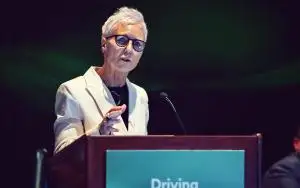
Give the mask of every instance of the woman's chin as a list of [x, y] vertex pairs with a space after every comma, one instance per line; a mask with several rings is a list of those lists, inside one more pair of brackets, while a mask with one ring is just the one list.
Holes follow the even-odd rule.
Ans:
[[133, 65], [128, 63], [128, 62], [123, 63], [122, 61], [120, 64], [119, 62], [117, 66], [115, 66], [115, 67], [117, 71], [124, 73], [128, 73], [134, 69], [136, 67], [134, 66]]

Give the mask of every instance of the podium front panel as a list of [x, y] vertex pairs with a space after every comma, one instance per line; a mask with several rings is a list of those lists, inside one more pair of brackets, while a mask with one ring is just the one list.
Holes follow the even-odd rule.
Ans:
[[106, 188], [138, 188], [142, 187], [157, 188], [226, 188], [244, 188], [245, 164], [245, 154], [244, 150], [108, 150], [106, 153]]

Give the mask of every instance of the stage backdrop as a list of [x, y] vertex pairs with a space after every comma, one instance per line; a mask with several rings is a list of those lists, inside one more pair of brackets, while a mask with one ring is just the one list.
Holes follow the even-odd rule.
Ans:
[[[298, 122], [300, 99], [300, 90], [298, 86], [300, 82], [299, 29], [298, 25], [300, 17], [299, 1], [288, 0], [284, 1], [219, 1], [221, 0], [192, 2], [186, 1], [130, 1], [126, 3], [119, 1], [45, 1], [29, 0], [27, 1], [6, 1], [2, 7], [0, 59], [1, 63], [1, 107], [3, 133], [5, 141], [3, 151], [7, 151], [8, 160], [12, 159], [11, 155], [18, 157], [13, 164], [17, 164], [18, 168], [14, 168], [5, 160], [6, 172], [14, 175], [11, 182], [32, 187], [34, 171], [35, 149], [45, 146], [52, 153], [53, 145], [52, 125], [55, 119], [54, 112], [55, 91], [60, 84], [82, 74], [92, 65], [101, 65], [103, 62], [100, 50], [101, 27], [105, 20], [119, 7], [125, 5], [137, 8], [143, 13], [149, 30], [149, 35], [145, 51], [138, 67], [129, 77], [134, 82], [145, 88], [149, 95], [150, 115], [149, 134], [183, 134], [169, 106], [159, 98], [159, 92], [166, 91], [174, 103], [186, 127], [188, 134], [253, 134], [259, 132], [263, 134], [264, 145], [263, 166], [264, 170], [272, 163], [292, 150], [291, 144], [293, 128]], [[14, 147], [7, 143], [14, 143]]]

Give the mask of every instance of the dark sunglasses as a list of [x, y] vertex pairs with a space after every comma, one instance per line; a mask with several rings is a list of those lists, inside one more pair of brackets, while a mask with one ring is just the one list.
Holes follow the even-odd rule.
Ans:
[[114, 37], [116, 44], [121, 47], [126, 47], [128, 45], [129, 41], [132, 41], [132, 45], [134, 50], [138, 52], [142, 52], [144, 50], [145, 46], [145, 43], [147, 42], [138, 39], [134, 39], [127, 37], [129, 36], [123, 35], [112, 35], [114, 36], [106, 37], [108, 39]]

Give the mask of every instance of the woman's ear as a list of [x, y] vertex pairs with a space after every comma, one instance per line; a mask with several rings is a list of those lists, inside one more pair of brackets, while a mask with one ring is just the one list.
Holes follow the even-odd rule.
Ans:
[[106, 50], [106, 42], [107, 42], [106, 38], [102, 37], [101, 42], [101, 48], [103, 54]]

